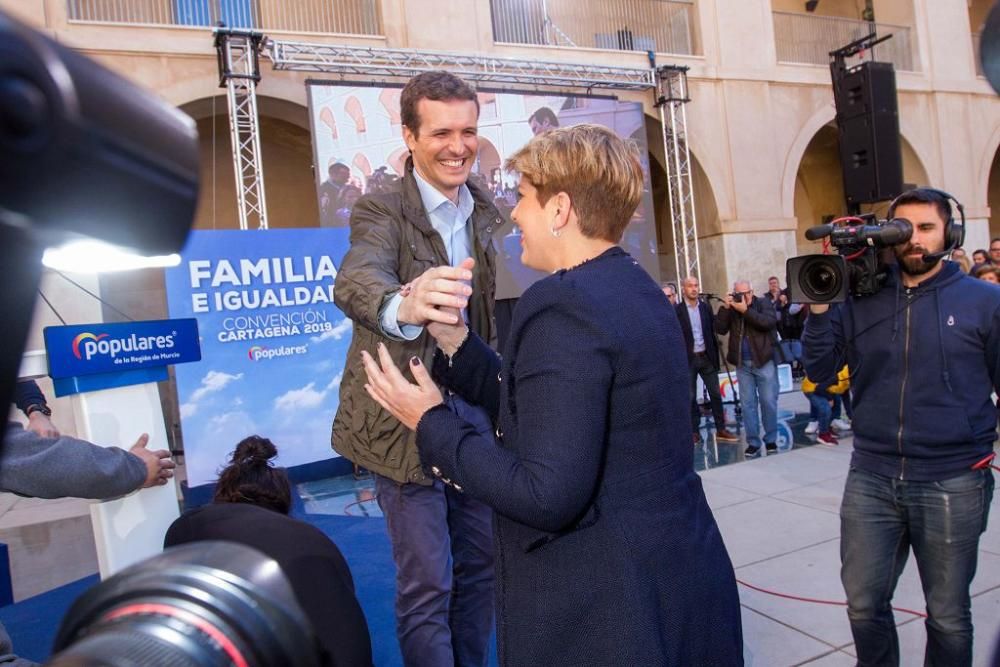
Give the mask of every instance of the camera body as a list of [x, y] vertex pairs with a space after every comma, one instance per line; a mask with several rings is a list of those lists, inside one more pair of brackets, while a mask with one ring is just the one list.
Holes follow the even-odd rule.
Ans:
[[734, 292], [729, 295], [732, 297], [734, 303], [742, 303], [743, 299], [743, 294], [738, 292]]
[[913, 234], [912, 224], [904, 219], [879, 220], [873, 213], [844, 219], [854, 224], [831, 223], [810, 228], [805, 235], [810, 241], [828, 237], [837, 254], [804, 255], [789, 259], [786, 263], [786, 276], [790, 302], [825, 304], [845, 301], [848, 295], [861, 297], [873, 295], [881, 289], [887, 277], [887, 267], [880, 256], [884, 249], [907, 242]]

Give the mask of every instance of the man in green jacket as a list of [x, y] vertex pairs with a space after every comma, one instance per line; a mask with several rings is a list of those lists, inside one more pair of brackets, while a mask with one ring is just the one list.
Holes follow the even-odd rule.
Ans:
[[[353, 336], [340, 389], [340, 403], [332, 431], [332, 447], [346, 458], [374, 472], [379, 505], [385, 515], [397, 571], [397, 632], [405, 666], [484, 665], [493, 621], [493, 549], [490, 508], [463, 495], [458, 487], [422, 469], [413, 433], [383, 409], [367, 393], [361, 351], [375, 355], [383, 343], [399, 368], [407, 368], [413, 356], [430, 364], [436, 345], [422, 327], [430, 321], [453, 322], [455, 307], [483, 340], [495, 340], [493, 315], [495, 251], [491, 237], [502, 221], [487, 192], [479, 190], [468, 178], [478, 151], [478, 103], [475, 92], [463, 81], [445, 72], [427, 72], [411, 78], [400, 98], [403, 138], [410, 151], [399, 192], [366, 195], [356, 203], [351, 219], [351, 246], [338, 272], [334, 301], [353, 322]], [[447, 396], [448, 405], [484, 432], [493, 432], [486, 414], [455, 396]]]

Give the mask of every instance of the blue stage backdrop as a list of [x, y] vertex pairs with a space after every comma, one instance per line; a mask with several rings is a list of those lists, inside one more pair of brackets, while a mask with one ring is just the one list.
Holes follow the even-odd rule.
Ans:
[[170, 317], [197, 317], [201, 337], [202, 361], [175, 367], [189, 486], [213, 482], [238, 440], [255, 433], [273, 440], [279, 450], [279, 465], [294, 466], [334, 457], [330, 444], [330, 428], [338, 403], [338, 392], [351, 334], [351, 323], [332, 302], [336, 270], [349, 245], [347, 228], [250, 231], [193, 231], [178, 266], [165, 271]]

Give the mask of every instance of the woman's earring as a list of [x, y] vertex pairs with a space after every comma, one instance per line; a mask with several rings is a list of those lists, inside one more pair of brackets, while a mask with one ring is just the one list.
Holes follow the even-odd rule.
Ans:
[[551, 229], [551, 232], [554, 237], [559, 237], [561, 233], [561, 230], [557, 230], [554, 225]]

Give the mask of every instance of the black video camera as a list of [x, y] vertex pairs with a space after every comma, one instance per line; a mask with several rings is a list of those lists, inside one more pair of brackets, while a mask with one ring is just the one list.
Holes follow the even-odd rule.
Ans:
[[822, 225], [812, 227], [805, 232], [807, 240], [817, 240], [828, 237], [837, 254], [804, 255], [789, 259], [786, 264], [786, 274], [790, 302], [825, 304], [845, 301], [848, 294], [858, 297], [870, 296], [878, 292], [884, 284], [887, 277], [887, 266], [880, 256], [881, 250], [909, 241], [913, 231], [911, 223], [904, 219], [878, 220], [874, 214], [844, 218]]

